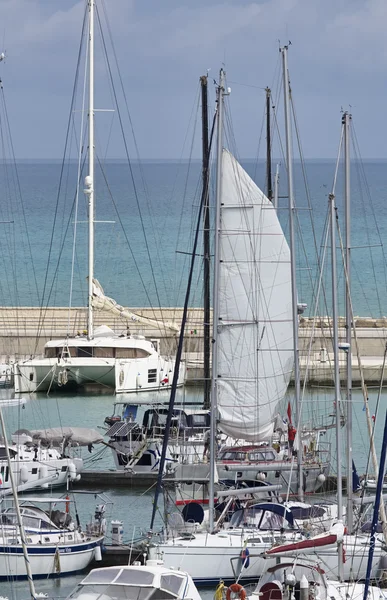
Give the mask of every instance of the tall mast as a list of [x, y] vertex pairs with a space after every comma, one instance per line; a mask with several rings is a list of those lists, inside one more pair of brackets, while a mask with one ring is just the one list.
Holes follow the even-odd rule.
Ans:
[[267, 148], [266, 162], [267, 196], [270, 201], [274, 200], [273, 199], [272, 175], [271, 156], [271, 113], [270, 115], [271, 91], [268, 87], [265, 89], [266, 93], [266, 134]]
[[208, 123], [208, 80], [207, 76], [200, 77], [201, 87], [202, 111], [202, 193], [203, 219], [203, 245], [204, 263], [203, 267], [204, 273], [204, 321], [203, 325], [204, 331], [204, 397], [203, 408], [210, 409], [211, 372], [210, 367], [210, 268], [210, 224], [209, 201], [209, 146]]
[[94, 196], [94, 20], [95, 0], [88, 0], [89, 4], [89, 100], [89, 108], [88, 112], [89, 126], [89, 138], [88, 142], [89, 150], [89, 172], [85, 179], [85, 193], [88, 198], [88, 213], [89, 235], [88, 264], [88, 319], [87, 336], [89, 340], [93, 338], [94, 333], [92, 300], [93, 294], [94, 260], [94, 219], [95, 215]]
[[292, 136], [290, 114], [290, 101], [291, 91], [288, 73], [287, 54], [288, 47], [285, 46], [280, 49], [282, 55], [283, 71], [284, 105], [285, 121], [286, 143], [286, 155], [288, 179], [289, 223], [289, 235], [291, 259], [292, 310], [293, 316], [293, 332], [294, 366], [295, 394], [297, 432], [299, 443], [299, 449], [297, 453], [297, 476], [298, 496], [302, 502], [304, 496], [302, 470], [302, 448], [300, 430], [301, 425], [300, 412], [300, 376], [299, 357], [298, 334], [298, 305], [296, 281], [296, 254], [294, 224], [295, 205], [294, 198], [293, 169], [292, 146]]
[[[342, 447], [340, 425], [341, 427], [340, 400], [340, 384], [339, 361], [338, 324], [337, 293], [336, 250], [336, 218], [335, 195], [329, 193], [330, 213], [331, 239], [331, 258], [332, 280], [332, 308], [333, 330], [334, 377], [336, 416], [336, 441], [337, 463], [337, 493], [338, 515], [338, 520], [342, 520], [343, 514], [342, 481], [342, 469], [341, 465], [342, 455]], [[339, 545], [338, 556], [338, 575], [339, 581], [343, 581], [343, 558], [341, 548]]]
[[17, 523], [19, 530], [23, 553], [30, 594], [31, 600], [36, 600], [37, 597], [34, 584], [31, 566], [28, 553], [27, 542], [17, 493], [17, 486], [15, 482], [12, 467], [5, 424], [2, 410], [0, 405], [0, 420], [5, 449], [7, 460], [9, 476], [12, 490], [17, 521]]
[[345, 314], [346, 318], [346, 342], [347, 346], [346, 365], [347, 392], [346, 403], [347, 409], [346, 413], [347, 427], [347, 526], [349, 533], [352, 533], [353, 527], [353, 497], [352, 474], [352, 358], [351, 343], [352, 325], [350, 296], [351, 266], [351, 232], [350, 209], [350, 129], [351, 115], [346, 111], [342, 118], [342, 123], [344, 131], [344, 150], [345, 172], [345, 237], [346, 241], [345, 246], [346, 284], [346, 310]]
[[214, 487], [216, 463], [216, 438], [217, 416], [217, 389], [218, 341], [219, 301], [220, 258], [219, 254], [220, 240], [221, 214], [220, 208], [221, 202], [222, 163], [223, 145], [223, 118], [225, 87], [225, 74], [223, 69], [220, 69], [219, 84], [217, 90], [217, 146], [216, 191], [215, 228], [214, 259], [214, 282], [213, 305], [212, 371], [211, 382], [211, 397], [210, 464], [209, 501], [209, 522], [210, 532], [214, 527]]

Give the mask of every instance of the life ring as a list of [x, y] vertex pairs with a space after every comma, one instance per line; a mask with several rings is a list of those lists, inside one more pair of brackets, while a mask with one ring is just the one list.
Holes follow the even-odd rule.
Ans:
[[236, 592], [239, 596], [240, 600], [245, 600], [246, 598], [246, 592], [243, 586], [237, 583], [234, 583], [227, 588], [226, 596], [226, 600], [231, 600], [231, 594]]

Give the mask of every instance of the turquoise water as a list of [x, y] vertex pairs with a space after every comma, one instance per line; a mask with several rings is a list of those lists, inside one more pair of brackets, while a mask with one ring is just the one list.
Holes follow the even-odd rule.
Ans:
[[[96, 266], [95, 273], [108, 295], [113, 296], [120, 304], [132, 306], [182, 306], [184, 297], [189, 257], [185, 253], [191, 252], [193, 224], [197, 216], [200, 194], [200, 163], [182, 164], [172, 162], [133, 164], [133, 180], [126, 164], [117, 162], [107, 162], [104, 173], [97, 169], [96, 226]], [[68, 306], [75, 220], [74, 205], [77, 166], [73, 163], [64, 169], [62, 191], [57, 201], [57, 191], [60, 172], [60, 164], [18, 163], [18, 171], [24, 206], [24, 213], [11, 185], [0, 207], [0, 231], [0, 262], [2, 273], [0, 284], [0, 304], [5, 305], [38, 305], [42, 301], [51, 305]], [[386, 294], [386, 261], [382, 244], [387, 232], [386, 205], [387, 183], [384, 162], [354, 163], [352, 190], [353, 300], [355, 314], [378, 316], [387, 313], [384, 302]], [[314, 308], [313, 293], [316, 277], [317, 253], [320, 254], [327, 209], [327, 197], [332, 185], [334, 170], [334, 161], [306, 161], [306, 169], [309, 185], [311, 211], [308, 204], [300, 162], [295, 164], [295, 182], [297, 213], [298, 286], [300, 299]], [[77, 221], [76, 252], [72, 306], [83, 306], [86, 301], [87, 232], [85, 203], [82, 183]], [[202, 273], [199, 259], [190, 304], [201, 305]], [[248, 172], [264, 187], [264, 164], [251, 161], [243, 163]], [[287, 198], [281, 198], [279, 216], [286, 234], [288, 230]], [[336, 194], [340, 222], [343, 216], [342, 200], [343, 182], [339, 175]], [[286, 196], [286, 176], [282, 173], [280, 195]], [[343, 296], [343, 274], [339, 268], [339, 294]], [[318, 312], [326, 314], [328, 309], [321, 303]], [[8, 178], [15, 176], [12, 168], [8, 166]], [[330, 290], [329, 274], [323, 276]], [[311, 225], [311, 216], [314, 223], [315, 235]]]

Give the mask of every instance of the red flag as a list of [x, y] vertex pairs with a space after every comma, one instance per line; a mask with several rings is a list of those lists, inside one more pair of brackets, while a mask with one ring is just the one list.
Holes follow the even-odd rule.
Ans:
[[290, 424], [292, 424], [291, 409], [291, 405], [289, 400], [288, 404], [287, 411], [288, 420]]

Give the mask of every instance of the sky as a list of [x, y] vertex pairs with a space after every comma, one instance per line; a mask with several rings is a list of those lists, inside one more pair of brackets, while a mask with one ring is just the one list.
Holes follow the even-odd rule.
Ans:
[[[386, 158], [387, 48], [385, 41], [387, 4], [384, 0], [98, 0], [100, 14], [107, 12], [140, 156], [144, 159], [156, 158], [171, 159], [188, 155], [196, 111], [199, 77], [209, 71], [212, 105], [214, 98], [213, 79], [217, 79], [220, 67], [224, 66], [231, 91], [229, 109], [239, 157], [255, 158], [261, 145], [265, 86], [278, 87], [280, 61], [279, 45], [289, 43], [289, 69], [298, 127], [304, 156], [308, 158], [335, 158], [339, 141], [342, 109], [351, 110], [361, 157], [366, 158]], [[6, 50], [6, 59], [0, 66], [15, 152], [18, 158], [62, 158], [85, 4], [85, 0], [0, 0], [0, 52]], [[96, 90], [96, 107], [110, 109], [106, 87], [101, 84]], [[110, 156], [123, 157], [123, 149], [110, 142]], [[98, 56], [95, 75], [102, 74], [103, 61]], [[200, 157], [200, 145], [197, 137], [192, 154]], [[111, 118], [102, 114], [101, 121]]]

